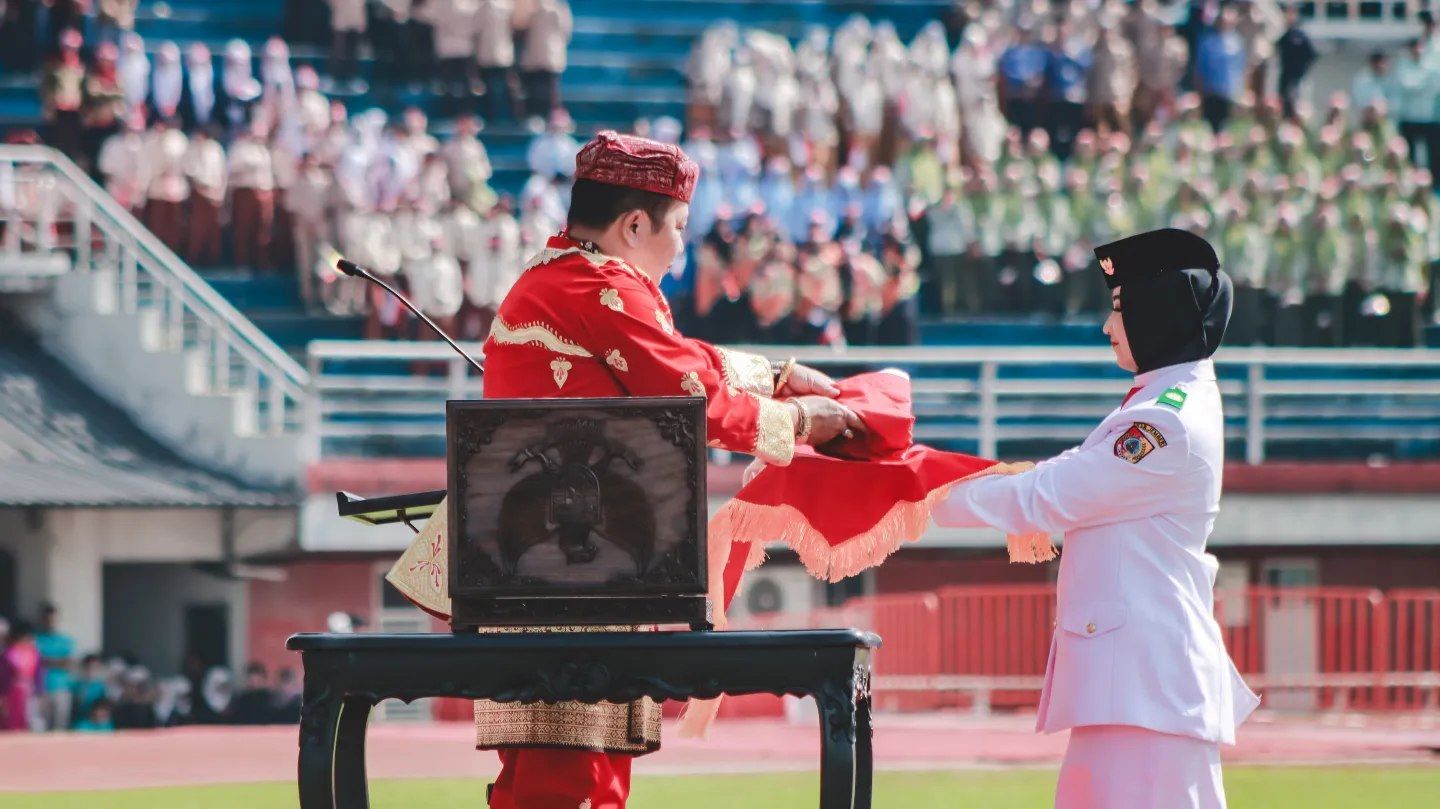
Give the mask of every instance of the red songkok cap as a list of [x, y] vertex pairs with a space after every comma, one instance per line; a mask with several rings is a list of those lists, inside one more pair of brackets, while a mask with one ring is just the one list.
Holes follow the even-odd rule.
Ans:
[[666, 195], [686, 203], [690, 202], [699, 174], [699, 166], [677, 146], [631, 135], [622, 135], [610, 129], [599, 133], [576, 156], [576, 178]]

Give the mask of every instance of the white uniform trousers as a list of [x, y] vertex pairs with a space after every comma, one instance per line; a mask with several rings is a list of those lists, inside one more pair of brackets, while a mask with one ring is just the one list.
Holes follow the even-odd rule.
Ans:
[[1059, 776], [1055, 804], [1055, 809], [1225, 809], [1219, 744], [1125, 725], [1073, 727]]

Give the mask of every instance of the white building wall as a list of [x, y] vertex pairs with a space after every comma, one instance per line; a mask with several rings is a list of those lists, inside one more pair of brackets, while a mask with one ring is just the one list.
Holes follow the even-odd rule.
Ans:
[[159, 675], [180, 674], [185, 642], [184, 612], [187, 605], [224, 604], [229, 618], [228, 657], [232, 668], [245, 664], [248, 623], [247, 587], [245, 582], [220, 577], [185, 564], [151, 563], [109, 563], [104, 570], [103, 648], [112, 653], [130, 652]]
[[[198, 508], [190, 509], [63, 509], [26, 511], [22, 509], [0, 510], [0, 545], [16, 556], [18, 604], [23, 617], [34, 618], [42, 601], [50, 601], [60, 609], [62, 630], [73, 636], [79, 650], [99, 650], [105, 641], [105, 608], [145, 610], [181, 603], [185, 598], [199, 602], [210, 587], [217, 597], [209, 600], [231, 602], [244, 588], [242, 582], [229, 582], [183, 567], [193, 562], [223, 562], [222, 512], [218, 509]], [[235, 549], [239, 555], [274, 552], [293, 546], [295, 539], [295, 513], [290, 510], [240, 509], [234, 516]], [[137, 590], [133, 599], [112, 600], [104, 589], [104, 565], [118, 563], [169, 564], [177, 573], [172, 584]], [[231, 660], [243, 663], [246, 629], [243, 599], [231, 611]], [[174, 609], [176, 643], [182, 641], [180, 607]]]

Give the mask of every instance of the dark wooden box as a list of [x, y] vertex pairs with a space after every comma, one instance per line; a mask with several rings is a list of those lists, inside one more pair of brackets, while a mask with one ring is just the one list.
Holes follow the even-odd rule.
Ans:
[[459, 631], [485, 626], [685, 624], [698, 628], [710, 627], [706, 546], [705, 399], [697, 397], [449, 401], [447, 405], [450, 583], [453, 628]]

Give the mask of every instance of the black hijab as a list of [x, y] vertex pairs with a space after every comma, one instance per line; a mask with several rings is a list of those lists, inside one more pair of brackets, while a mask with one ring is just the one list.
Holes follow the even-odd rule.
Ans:
[[1122, 318], [1139, 374], [1159, 368], [1209, 358], [1219, 348], [1231, 315], [1233, 287], [1212, 247], [1203, 238], [1183, 230], [1162, 228], [1097, 247], [1094, 251], [1110, 289], [1121, 287], [1120, 302]]

